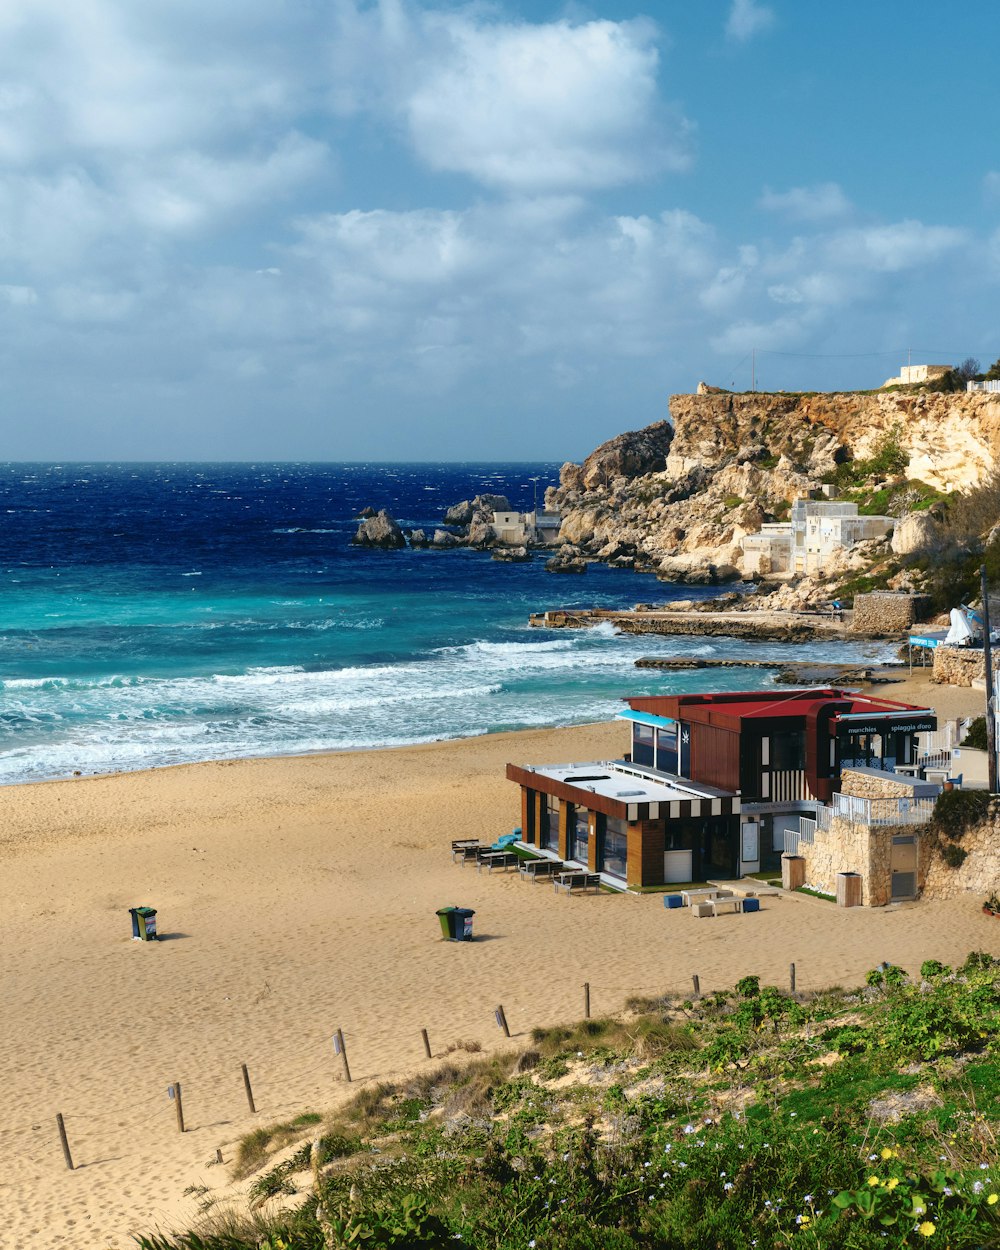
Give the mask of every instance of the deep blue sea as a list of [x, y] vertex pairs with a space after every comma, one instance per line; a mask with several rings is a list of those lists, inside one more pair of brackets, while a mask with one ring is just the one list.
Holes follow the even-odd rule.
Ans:
[[[734, 655], [833, 658], [829, 644], [801, 646], [622, 636], [612, 630], [546, 631], [528, 627], [528, 612], [558, 606], [622, 606], [709, 593], [665, 585], [648, 576], [593, 565], [585, 576], [547, 575], [541, 556], [529, 564], [501, 564], [470, 550], [374, 552], [350, 546], [362, 506], [387, 507], [403, 526], [434, 528], [449, 505], [484, 491], [507, 494], [514, 508], [527, 510], [559, 476], [553, 464], [10, 464], [0, 466], [0, 784], [217, 759], [413, 743], [522, 727], [578, 723], [613, 717], [624, 695], [683, 689], [759, 687], [768, 676], [731, 670], [685, 674], [633, 669], [638, 655]], [[882, 653], [860, 645], [840, 650], [837, 659]]]

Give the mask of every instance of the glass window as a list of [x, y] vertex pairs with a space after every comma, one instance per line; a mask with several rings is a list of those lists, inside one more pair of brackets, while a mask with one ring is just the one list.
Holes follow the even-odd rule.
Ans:
[[654, 732], [652, 726], [633, 722], [632, 749], [632, 761], [636, 763], [650, 767], [654, 767]]
[[556, 796], [546, 795], [546, 801], [543, 814], [540, 846], [544, 849], [558, 851], [559, 826], [559, 815], [560, 801]]
[[573, 818], [570, 830], [570, 858], [582, 864], [588, 864], [589, 824], [589, 809], [573, 807]]
[[677, 728], [675, 724], [668, 727], [656, 729], [656, 767], [658, 771], [670, 773], [676, 775], [678, 770], [678, 751]]
[[627, 862], [627, 823], [619, 818], [605, 817], [602, 841], [602, 854], [598, 866], [600, 870], [622, 879], [626, 878]]
[[799, 771], [805, 768], [805, 736], [803, 731], [787, 731], [771, 735], [771, 771]]

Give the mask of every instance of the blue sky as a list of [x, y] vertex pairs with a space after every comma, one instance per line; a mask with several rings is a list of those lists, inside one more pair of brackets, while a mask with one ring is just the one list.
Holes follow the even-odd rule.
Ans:
[[879, 4], [858, 0], [823, 6], [795, 0], [722, 0], [679, 4], [424, 4], [411, 0], [246, 0], [227, 6], [192, 0], [6, 0], [0, 11], [0, 343], [6, 459], [579, 459], [607, 436], [662, 418], [670, 392], [693, 390], [698, 381], [748, 388], [752, 350], [762, 388], [819, 389], [877, 386], [906, 362], [1000, 358], [1000, 171], [996, 5]]

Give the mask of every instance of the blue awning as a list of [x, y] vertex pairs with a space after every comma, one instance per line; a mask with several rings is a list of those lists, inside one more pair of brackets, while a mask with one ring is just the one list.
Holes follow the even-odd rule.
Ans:
[[659, 716], [641, 711], [629, 710], [617, 714], [616, 719], [658, 727], [676, 726], [676, 721], [671, 718]]

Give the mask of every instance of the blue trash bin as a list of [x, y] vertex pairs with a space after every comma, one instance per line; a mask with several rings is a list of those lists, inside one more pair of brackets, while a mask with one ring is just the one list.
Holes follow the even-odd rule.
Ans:
[[744, 898], [742, 909], [744, 913], [749, 912], [758, 912], [760, 909], [760, 901], [756, 898]]
[[680, 894], [665, 894], [663, 897], [663, 904], [665, 908], [670, 909], [682, 908], [683, 902]]
[[138, 907], [129, 909], [132, 922], [132, 940], [153, 941], [158, 940], [156, 926], [156, 909], [145, 906]]
[[471, 941], [473, 937], [473, 922], [472, 918], [475, 914], [474, 909], [460, 908], [455, 908], [451, 918], [454, 926], [452, 940], [459, 941]]

